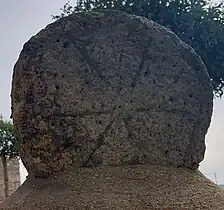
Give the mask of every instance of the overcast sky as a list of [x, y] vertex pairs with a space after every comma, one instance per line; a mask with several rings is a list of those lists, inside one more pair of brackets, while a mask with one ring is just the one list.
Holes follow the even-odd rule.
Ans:
[[[51, 22], [51, 15], [60, 13], [59, 9], [63, 6], [66, 0], [40, 0], [36, 1], [30, 0], [0, 0], [0, 25], [1, 29], [0, 38], [0, 87], [0, 113], [2, 113], [5, 118], [9, 118], [11, 110], [10, 109], [10, 97], [11, 81], [13, 65], [16, 61], [24, 43], [32, 36]], [[216, 99], [215, 102], [214, 111], [211, 125], [206, 138], [207, 149], [205, 158], [200, 167], [200, 170], [207, 176], [215, 182], [215, 173], [216, 173], [218, 184], [224, 184], [224, 141], [222, 128], [224, 130], [224, 100]], [[21, 170], [21, 179], [23, 182], [27, 173], [22, 165]]]

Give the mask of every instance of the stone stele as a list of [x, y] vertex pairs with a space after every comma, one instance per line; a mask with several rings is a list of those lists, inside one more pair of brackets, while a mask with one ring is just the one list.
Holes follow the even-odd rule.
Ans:
[[14, 123], [19, 134], [21, 160], [30, 174], [21, 188], [2, 204], [3, 209], [37, 210], [42, 209], [150, 209], [224, 209], [224, 191], [204, 177], [198, 170], [199, 163], [203, 160], [205, 149], [205, 138], [211, 119], [213, 103], [213, 94], [209, 76], [203, 62], [193, 49], [184, 43], [171, 31], [147, 19], [115, 11], [100, 11], [88, 13], [77, 13], [61, 19], [49, 25], [26, 43], [14, 68], [12, 88], [12, 114]]

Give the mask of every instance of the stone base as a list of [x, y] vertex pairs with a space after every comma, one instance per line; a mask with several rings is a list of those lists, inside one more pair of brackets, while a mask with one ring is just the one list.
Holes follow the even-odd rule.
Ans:
[[16, 210], [62, 210], [75, 209], [79, 210], [86, 209], [126, 209], [130, 210], [157, 209], [195, 209], [224, 210], [224, 191], [205, 177], [198, 171], [191, 171], [183, 169], [168, 168], [157, 166], [130, 166], [128, 167], [105, 168], [83, 169], [77, 172], [70, 172], [65, 175], [59, 175], [50, 179], [36, 179], [28, 177], [24, 184], [0, 206], [0, 209]]

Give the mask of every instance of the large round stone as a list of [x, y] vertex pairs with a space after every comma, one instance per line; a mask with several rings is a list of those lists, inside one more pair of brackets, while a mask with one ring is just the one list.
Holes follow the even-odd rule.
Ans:
[[209, 77], [202, 61], [192, 48], [185, 44], [173, 33], [167, 29], [149, 20], [115, 11], [96, 12], [75, 14], [59, 20], [49, 25], [26, 43], [15, 66], [14, 71], [12, 90], [12, 107], [13, 119], [20, 136], [20, 150], [22, 159], [29, 173], [38, 176], [44, 176], [73, 167], [117, 166], [124, 165], [149, 164], [196, 169], [203, 159], [205, 150], [205, 136], [211, 120], [213, 95]]

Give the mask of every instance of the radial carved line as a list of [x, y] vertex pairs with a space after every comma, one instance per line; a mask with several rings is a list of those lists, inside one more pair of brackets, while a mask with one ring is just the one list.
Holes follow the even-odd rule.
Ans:
[[63, 116], [68, 117], [82, 117], [90, 115], [91, 117], [91, 115], [96, 116], [104, 114], [109, 114], [113, 111], [111, 110], [106, 110], [104, 111], [85, 111], [77, 113], [54, 113], [54, 116], [65, 117]]
[[96, 72], [99, 78], [105, 83], [106, 83], [106, 85], [111, 87], [111, 85], [102, 74], [99, 70], [99, 68], [97, 62], [89, 55], [87, 50], [86, 47], [82, 46], [78, 46], [80, 45], [76, 42], [73, 44], [75, 44], [77, 48], [80, 52], [82, 57], [86, 62], [88, 66], [88, 68], [93, 72], [91, 73]]
[[[135, 138], [134, 145], [134, 147], [140, 151], [141, 151], [141, 146], [138, 142], [137, 139], [139, 139], [137, 135], [131, 130], [133, 130], [129, 125], [126, 119], [123, 119], [125, 126], [125, 127], [127, 130], [128, 131], [128, 135], [133, 138]], [[131, 141], [128, 142], [133, 143]]]
[[90, 161], [92, 158], [93, 160], [93, 156], [98, 149], [104, 144], [104, 136], [107, 134], [111, 127], [115, 119], [113, 118], [102, 133], [99, 136], [96, 140], [96, 145], [95, 147], [90, 154], [87, 159], [87, 160], [82, 163], [82, 167], [86, 167]]
[[126, 130], [127, 128], [128, 134], [131, 138], [132, 137], [138, 138], [137, 137], [128, 124], [127, 120], [124, 118], [123, 119], [125, 126]]
[[133, 79], [132, 86], [132, 91], [133, 89], [136, 85], [141, 75], [142, 71], [144, 67], [144, 64], [147, 59], [146, 56], [146, 52], [147, 54], [148, 49], [150, 46], [152, 42], [151, 38], [150, 40], [148, 40], [149, 42], [147, 46], [143, 45], [145, 46], [142, 46], [143, 52], [142, 50], [141, 59], [138, 70], [136, 74]]

